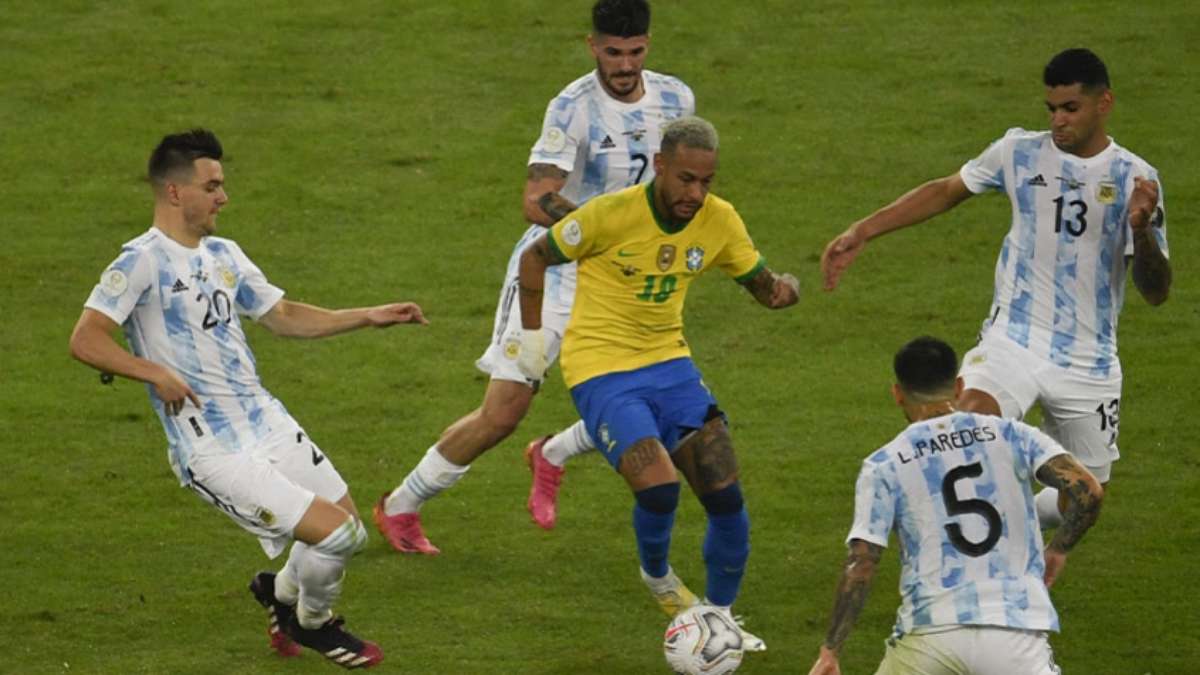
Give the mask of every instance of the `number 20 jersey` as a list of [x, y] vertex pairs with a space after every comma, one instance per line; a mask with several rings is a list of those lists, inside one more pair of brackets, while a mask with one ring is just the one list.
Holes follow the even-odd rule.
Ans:
[[239, 314], [258, 319], [283, 298], [283, 290], [273, 286], [232, 240], [206, 236], [195, 250], [183, 246], [152, 226], [148, 232], [126, 243], [118, 257], [105, 271], [84, 306], [100, 312], [122, 326], [131, 351], [138, 356], [173, 369], [188, 383], [204, 406], [198, 417], [190, 401], [179, 416], [167, 416], [152, 386], [147, 386], [151, 402], [167, 434], [171, 466], [184, 485], [189, 482], [187, 463], [194, 450], [205, 442], [228, 452], [248, 451], [271, 431], [271, 423], [287, 411], [261, 384], [255, 361], [240, 323]]
[[1031, 630], [1058, 630], [1058, 619], [1043, 580], [1044, 573], [1043, 544], [1030, 482], [1044, 462], [1066, 451], [1045, 434], [1021, 422], [991, 416], [960, 412], [914, 423], [864, 461], [857, 481], [854, 522], [846, 542], [857, 538], [886, 548], [890, 531], [897, 530], [902, 566], [900, 589], [902, 600], [893, 634], [901, 635], [926, 626], [982, 625]]
[[[994, 190], [1006, 192], [1011, 202], [1012, 222], [996, 263], [994, 299], [984, 332], [1003, 335], [1047, 361], [1103, 378], [1120, 373], [1117, 358], [1117, 323], [1124, 299], [1126, 257], [1133, 254], [1132, 233], [1128, 224], [1128, 208], [1136, 177], [1159, 180], [1158, 172], [1138, 156], [1110, 140], [1105, 151], [1084, 159], [1056, 148], [1049, 132], [1031, 132], [1015, 127], [960, 169], [959, 175], [972, 193]], [[1158, 207], [1151, 221], [1158, 246], [1167, 255], [1167, 236], [1161, 183]]]

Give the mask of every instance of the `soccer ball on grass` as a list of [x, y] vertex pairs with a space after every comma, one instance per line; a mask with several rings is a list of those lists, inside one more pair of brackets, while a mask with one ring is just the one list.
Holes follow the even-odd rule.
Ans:
[[699, 604], [680, 612], [667, 627], [664, 637], [663, 649], [668, 663], [675, 673], [687, 675], [721, 675], [734, 672], [740, 666], [744, 652], [743, 638], [740, 630], [730, 617], [721, 611], [709, 605]]

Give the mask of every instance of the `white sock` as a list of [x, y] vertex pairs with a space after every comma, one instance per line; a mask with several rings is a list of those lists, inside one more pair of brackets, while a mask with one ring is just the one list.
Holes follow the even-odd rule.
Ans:
[[340, 595], [346, 562], [360, 543], [357, 520], [348, 519], [319, 543], [303, 549], [298, 561], [297, 577], [299, 584], [299, 595], [297, 607], [297, 619], [301, 626], [310, 629], [318, 628], [332, 618], [332, 607]]
[[304, 542], [294, 541], [286, 564], [277, 574], [275, 580], [275, 597], [277, 601], [290, 606], [294, 606], [298, 603], [299, 591], [298, 576], [299, 562], [306, 554], [308, 546]]
[[425, 502], [457, 483], [468, 470], [469, 466], [461, 466], [444, 459], [436, 444], [430, 447], [416, 467], [408, 474], [399, 487], [394, 490], [385, 501], [384, 510], [387, 515], [393, 515], [418, 512]]
[[647, 573], [639, 564], [639, 569], [643, 580], [654, 593], [659, 594], [678, 589], [680, 582], [674, 571], [669, 565], [667, 574], [662, 577], [654, 577]]
[[543, 446], [542, 451], [544, 458], [553, 465], [562, 468], [570, 458], [596, 449], [594, 444], [587, 431], [583, 421], [579, 420], [570, 427], [558, 433]]
[[1041, 530], [1053, 529], [1062, 524], [1062, 515], [1058, 507], [1059, 490], [1052, 488], [1045, 488], [1035, 496], [1035, 504]]

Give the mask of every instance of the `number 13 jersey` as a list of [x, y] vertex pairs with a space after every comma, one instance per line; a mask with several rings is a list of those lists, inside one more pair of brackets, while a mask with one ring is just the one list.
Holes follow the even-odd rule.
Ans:
[[900, 589], [902, 600], [893, 634], [900, 635], [931, 626], [984, 625], [1029, 630], [1058, 630], [1058, 619], [1044, 584], [1043, 544], [1030, 483], [1043, 463], [1066, 451], [1045, 434], [1021, 422], [984, 415], [958, 412], [913, 424], [865, 460], [857, 481], [854, 522], [846, 542], [857, 538], [886, 548], [890, 531], [897, 530], [902, 566]]
[[[1128, 208], [1136, 177], [1159, 180], [1157, 171], [1141, 158], [1110, 140], [1106, 150], [1085, 159], [1057, 149], [1049, 132], [1032, 132], [1014, 127], [958, 172], [968, 189], [977, 194], [989, 190], [1005, 191], [1011, 201], [1012, 223], [997, 259], [993, 305], [983, 331], [1003, 335], [1047, 361], [1104, 378], [1117, 371], [1117, 322], [1124, 299], [1126, 256], [1133, 255], [1133, 239], [1128, 223]], [[1153, 217], [1153, 233], [1162, 252], [1168, 254], [1162, 188], [1160, 183], [1158, 207]]]
[[172, 466], [183, 483], [189, 482], [185, 468], [193, 448], [215, 442], [224, 452], [244, 452], [271, 431], [269, 423], [283, 412], [282, 405], [263, 387], [256, 371], [256, 362], [241, 325], [239, 314], [256, 320], [269, 311], [285, 293], [271, 284], [234, 241], [217, 237], [204, 237], [196, 249], [184, 247], [153, 226], [149, 231], [125, 244], [116, 260], [106, 269], [84, 306], [104, 314], [123, 327], [130, 350], [138, 356], [173, 369], [188, 383], [204, 406], [199, 416], [190, 402], [179, 416], [167, 416], [153, 386], [147, 385], [149, 396], [167, 435]]

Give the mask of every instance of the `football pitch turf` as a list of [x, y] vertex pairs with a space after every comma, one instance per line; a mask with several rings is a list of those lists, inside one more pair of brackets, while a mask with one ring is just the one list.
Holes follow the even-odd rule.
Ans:
[[[143, 177], [147, 155], [163, 134], [201, 124], [216, 131], [225, 145], [229, 203], [218, 223], [291, 298], [337, 308], [411, 299], [422, 304], [432, 325], [365, 331], [313, 343], [278, 339], [246, 321], [262, 377], [348, 479], [362, 512], [406, 475], [445, 426], [477, 405], [487, 381], [472, 366], [488, 338], [508, 252], [525, 228], [519, 205], [528, 155], [550, 97], [593, 66], [584, 44], [591, 1], [306, 2], [10, 0], [0, 4], [0, 175], [2, 182], [0, 460], [0, 673], [329, 673], [334, 669], [311, 652], [285, 663], [268, 652], [264, 616], [245, 588], [255, 570], [273, 568], [253, 539], [177, 485], [166, 460], [164, 435], [139, 384], [121, 379], [108, 388], [66, 352], [69, 333], [102, 269], [151, 222], [151, 198]], [[845, 226], [926, 179], [951, 173], [1011, 127], [1046, 128], [1041, 68], [1059, 49], [1088, 45], [1107, 61], [1117, 99], [1109, 134], [1160, 169], [1176, 281], [1167, 304], [1151, 309], [1129, 284], [1121, 325], [1121, 454], [1100, 521], [1074, 553], [1052, 594], [1064, 627], [1051, 641], [1066, 674], [1169, 675], [1200, 672], [1200, 615], [1194, 574], [1200, 512], [1197, 396], [1200, 289], [1192, 270], [1200, 249], [1191, 233], [1200, 192], [1196, 168], [1200, 12], [1194, 3], [655, 1], [649, 68], [682, 76], [723, 138], [716, 193], [736, 205], [772, 268], [801, 278], [801, 302], [782, 312], [767, 312], [718, 272], [692, 288], [685, 328], [697, 362], [731, 420], [752, 526], [753, 551], [737, 607], [770, 651], [748, 655], [740, 673], [806, 673], [827, 627], [860, 460], [903, 428], [889, 395], [891, 355], [908, 338], [932, 333], [967, 351], [990, 304], [994, 259], [1009, 222], [1008, 201], [998, 194], [969, 201], [944, 217], [872, 243], [835, 293], [822, 293], [816, 262], [825, 243]], [[350, 629], [379, 643], [387, 655], [381, 673], [666, 673], [660, 640], [666, 623], [638, 577], [628, 490], [598, 454], [576, 459], [567, 469], [557, 530], [539, 531], [523, 509], [530, 477], [520, 454], [525, 442], [576, 419], [556, 368], [517, 434], [480, 459], [461, 483], [422, 510], [427, 533], [444, 551], [438, 558], [398, 556], [376, 534], [350, 565], [340, 606]], [[843, 673], [873, 673], [899, 604], [895, 546], [887, 550], [868, 605], [844, 650]], [[675, 531], [671, 563], [693, 589], [703, 589], [703, 510], [685, 489]]]

